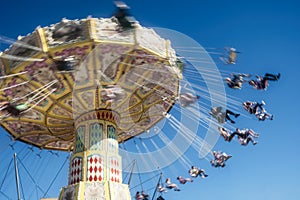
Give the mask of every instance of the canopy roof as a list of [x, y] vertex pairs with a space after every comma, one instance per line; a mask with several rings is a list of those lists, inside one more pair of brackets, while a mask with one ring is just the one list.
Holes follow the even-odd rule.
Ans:
[[[2, 76], [8, 76], [1, 80], [0, 100], [18, 103], [25, 103], [29, 105], [29, 109], [24, 111], [19, 117], [7, 117], [0, 122], [2, 127], [8, 131], [14, 138], [41, 148], [63, 150], [73, 150], [75, 132], [74, 119], [87, 112], [106, 109], [114, 111], [119, 114], [118, 131], [118, 141], [123, 142], [147, 130], [164, 117], [164, 113], [170, 110], [178, 94], [181, 72], [176, 65], [176, 59], [175, 51], [170, 47], [170, 42], [161, 38], [152, 29], [148, 29], [136, 24], [136, 28], [128, 31], [122, 31], [115, 18], [97, 19], [93, 18], [78, 20], [68, 20], [64, 19], [60, 22], [44, 28], [38, 28], [32, 33], [22, 37], [4, 52], [0, 60]], [[76, 58], [75, 68], [71, 71], [60, 71], [56, 59], [67, 59], [71, 57]], [[111, 90], [119, 94], [113, 100], [109, 99]]]

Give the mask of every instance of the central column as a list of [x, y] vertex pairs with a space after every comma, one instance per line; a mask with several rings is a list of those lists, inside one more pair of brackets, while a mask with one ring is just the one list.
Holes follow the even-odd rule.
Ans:
[[83, 114], [76, 119], [75, 120], [76, 135], [75, 142], [75, 148], [70, 160], [70, 165], [68, 182], [68, 186], [62, 189], [59, 199], [62, 200], [76, 199], [85, 200], [131, 200], [128, 185], [122, 183], [122, 159], [118, 152], [117, 129], [117, 125], [119, 117], [117, 113], [110, 110], [98, 110]]

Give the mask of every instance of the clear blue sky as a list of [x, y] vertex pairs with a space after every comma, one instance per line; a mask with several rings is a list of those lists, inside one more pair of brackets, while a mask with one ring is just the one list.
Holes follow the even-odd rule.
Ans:
[[[227, 94], [238, 97], [244, 100], [265, 100], [268, 110], [275, 115], [275, 119], [271, 121], [259, 122], [253, 118], [251, 119], [243, 117], [237, 120], [237, 126], [252, 128], [261, 134], [258, 145], [243, 147], [236, 143], [226, 143], [220, 138], [216, 148], [225, 150], [234, 156], [228, 163], [227, 167], [223, 169], [217, 169], [211, 168], [205, 159], [198, 162], [207, 170], [209, 177], [205, 180], [196, 180], [191, 184], [182, 186], [182, 191], [178, 193], [169, 192], [165, 195], [165, 199], [174, 200], [184, 199], [207, 200], [223, 199], [228, 200], [298, 200], [300, 187], [300, 168], [299, 155], [300, 135], [298, 123], [300, 123], [300, 109], [298, 105], [300, 94], [299, 86], [300, 30], [300, 2], [295, 0], [277, 1], [232, 1], [228, 0], [212, 1], [204, 0], [168, 1], [137, 1], [129, 0], [125, 2], [132, 8], [131, 12], [142, 26], [169, 28], [185, 34], [197, 41], [204, 47], [216, 47], [233, 46], [242, 52], [239, 56], [238, 63], [233, 66], [226, 66], [217, 61], [218, 66], [221, 70], [259, 74], [281, 72], [282, 76], [279, 82], [271, 83], [267, 91], [257, 91], [247, 86], [241, 91], [233, 91], [226, 88]], [[12, 38], [32, 32], [38, 25], [45, 26], [59, 21], [64, 17], [71, 19], [84, 18], [90, 15], [97, 17], [110, 17], [114, 11], [114, 4], [110, 1], [102, 1], [88, 0], [84, 1], [72, 0], [65, 0], [41, 1], [33, 0], [19, 1], [5, 1], [1, 3], [0, 18], [0, 34]], [[52, 161], [56, 160], [55, 156], [48, 152], [41, 152], [43, 160], [50, 158], [50, 162], [46, 166], [47, 161], [39, 162], [36, 154], [40, 150], [35, 149], [33, 154], [25, 157], [32, 163], [29, 167], [41, 181], [42, 188], [46, 190], [54, 176], [48, 176], [52, 169], [54, 175], [58, 170], [61, 164], [54, 165]], [[4, 153], [0, 156], [1, 160], [1, 183], [6, 169], [14, 151], [8, 146], [9, 142], [4, 133], [0, 137], [4, 145], [0, 149]], [[58, 196], [60, 187], [66, 185], [66, 180], [67, 167], [65, 167], [59, 179], [55, 181], [53, 189], [49, 191], [49, 196]], [[10, 176], [9, 185], [6, 181], [0, 191], [15, 199], [13, 176]], [[38, 166], [46, 167], [49, 172], [44, 176]], [[192, 160], [197, 160], [198, 155], [189, 155]], [[24, 145], [16, 144], [16, 149], [21, 150]], [[58, 159], [63, 162], [65, 155], [61, 155]], [[20, 156], [30, 151], [26, 148]], [[5, 199], [5, 197], [0, 194], [0, 199]], [[172, 178], [178, 175], [173, 173]], [[145, 175], [143, 179], [150, 178]], [[241, 108], [241, 113], [246, 114]], [[6, 46], [2, 44], [1, 49]]]

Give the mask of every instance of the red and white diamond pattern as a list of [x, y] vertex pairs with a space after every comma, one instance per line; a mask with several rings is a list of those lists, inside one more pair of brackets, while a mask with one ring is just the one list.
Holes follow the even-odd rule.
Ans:
[[99, 155], [89, 155], [87, 161], [87, 181], [93, 182], [96, 181], [102, 181], [103, 179], [104, 174], [103, 169], [103, 157]]
[[79, 183], [82, 177], [82, 158], [80, 157], [75, 157], [72, 161], [71, 165], [70, 176], [70, 184], [74, 184]]
[[109, 172], [108, 171], [109, 175], [109, 181], [120, 183], [121, 183], [122, 179], [121, 181], [121, 163], [118, 161], [121, 160], [117, 157], [113, 156], [108, 158]]

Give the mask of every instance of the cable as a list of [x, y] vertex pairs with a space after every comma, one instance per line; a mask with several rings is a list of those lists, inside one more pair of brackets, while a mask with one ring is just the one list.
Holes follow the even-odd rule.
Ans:
[[141, 188], [143, 192], [143, 186], [141, 182], [141, 177], [138, 165], [137, 161], [136, 163], [136, 166], [138, 171], [138, 175], [141, 187]]
[[46, 197], [46, 196], [54, 182], [58, 176], [60, 172], [61, 172], [63, 168], [70, 156], [69, 154], [66, 158], [66, 159], [62, 165], [58, 172], [54, 178], [46, 191], [43, 196], [43, 198]]
[[155, 175], [152, 177], [144, 181], [139, 184], [135, 185], [135, 186], [130, 188], [130, 190], [131, 190], [141, 185], [142, 184], [143, 184], [155, 178], [155, 176], [156, 178], [158, 174], [159, 175], [158, 173], [157, 175]]
[[5, 194], [5, 193], [0, 190], [0, 193], [4, 196], [9, 200], [13, 200]]
[[12, 160], [13, 162], [12, 158], [11, 160], [6, 171], [4, 178], [0, 186], [0, 192], [1, 190], [3, 185], [6, 178], [8, 174], [8, 172], [12, 164]]
[[42, 193], [43, 191], [43, 193], [46, 192], [41, 189], [43, 188], [40, 188], [36, 182], [27, 169], [23, 163], [20, 159], [19, 160], [17, 156], [17, 158], [18, 160], [25, 170], [27, 174], [28, 174], [30, 178], [38, 189], [40, 189]]

